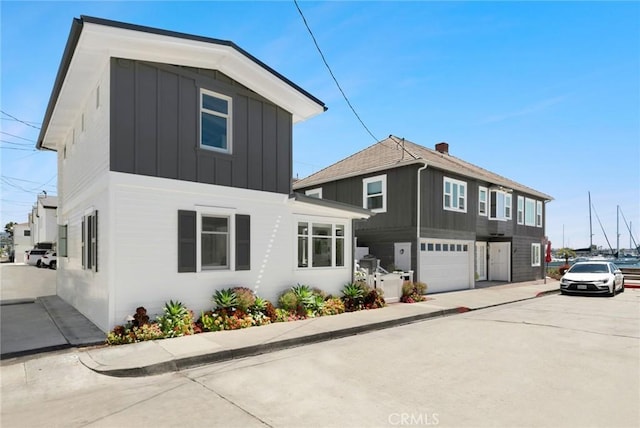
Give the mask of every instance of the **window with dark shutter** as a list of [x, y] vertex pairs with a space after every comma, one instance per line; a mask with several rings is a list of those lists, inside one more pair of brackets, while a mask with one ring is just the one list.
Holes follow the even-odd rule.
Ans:
[[178, 272], [196, 272], [196, 221], [197, 217], [195, 211], [178, 210]]
[[250, 252], [251, 248], [250, 243], [250, 215], [236, 215], [235, 219], [236, 227], [236, 270], [250, 270]]

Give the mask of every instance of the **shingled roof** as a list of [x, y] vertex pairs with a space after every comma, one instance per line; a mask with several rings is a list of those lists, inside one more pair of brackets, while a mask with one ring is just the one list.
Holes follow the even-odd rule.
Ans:
[[386, 170], [414, 164], [422, 164], [427, 163], [428, 167], [454, 173], [488, 183], [490, 185], [502, 186], [511, 189], [546, 200], [553, 200], [550, 196], [480, 167], [472, 164], [449, 154], [446, 143], [442, 144], [442, 151], [433, 150], [391, 135], [389, 137], [309, 176], [295, 182], [293, 186], [294, 190], [316, 186], [329, 182]]

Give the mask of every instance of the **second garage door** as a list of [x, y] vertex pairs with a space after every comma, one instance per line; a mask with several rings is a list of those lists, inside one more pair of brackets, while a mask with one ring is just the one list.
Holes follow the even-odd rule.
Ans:
[[474, 274], [473, 269], [474, 241], [430, 239], [423, 239], [420, 247], [420, 273], [419, 280], [428, 286], [427, 293], [433, 293], [473, 288]]

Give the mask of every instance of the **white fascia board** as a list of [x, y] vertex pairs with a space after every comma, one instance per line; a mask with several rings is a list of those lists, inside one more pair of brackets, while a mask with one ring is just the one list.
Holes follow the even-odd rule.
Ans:
[[345, 219], [368, 219], [370, 215], [349, 210], [344, 210], [331, 207], [326, 207], [301, 201], [290, 199], [289, 203], [292, 209], [292, 213], [296, 215], [303, 215], [327, 217]]

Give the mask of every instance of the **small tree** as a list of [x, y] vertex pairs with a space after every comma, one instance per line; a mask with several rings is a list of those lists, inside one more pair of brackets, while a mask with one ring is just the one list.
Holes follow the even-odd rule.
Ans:
[[13, 238], [14, 230], [14, 226], [18, 223], [12, 222], [7, 223], [5, 226], [5, 232], [7, 232], [11, 238], [12, 236]]
[[560, 274], [562, 275], [568, 270], [570, 266], [569, 267], [568, 259], [576, 256], [576, 252], [572, 249], [568, 248], [565, 247], [558, 250], [556, 253], [559, 257], [561, 257], [565, 259], [565, 264], [558, 269]]

